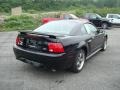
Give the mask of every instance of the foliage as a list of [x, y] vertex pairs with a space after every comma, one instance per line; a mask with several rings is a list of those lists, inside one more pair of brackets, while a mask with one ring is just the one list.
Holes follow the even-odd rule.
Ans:
[[4, 30], [10, 31], [8, 30], [20, 30], [29, 29], [33, 29], [39, 26], [40, 22], [36, 19], [32, 18], [34, 17], [23, 15], [19, 16], [11, 16], [5, 20], [5, 21], [3, 26]]
[[100, 8], [107, 7], [111, 8], [116, 7], [120, 7], [120, 0], [0, 0], [0, 12], [10, 12], [10, 10], [12, 7], [21, 6], [23, 7], [23, 10], [33, 10], [31, 11], [33, 14], [34, 10], [40, 11], [44, 11], [44, 10], [46, 11], [55, 10], [53, 11], [58, 10], [63, 10], [68, 9], [72, 7], [72, 8], [76, 7], [80, 8], [82, 6], [88, 7], [90, 6], [94, 6]]
[[86, 13], [96, 13], [104, 17], [107, 17], [105, 16], [109, 13], [116, 13], [120, 14], [120, 8], [106, 8], [108, 7], [100, 8], [94, 8], [96, 7], [92, 8], [94, 7], [88, 9], [86, 8], [80, 8], [75, 10], [75, 14], [80, 17], [84, 15]]
[[[71, 13], [75, 14], [80, 17], [81, 17], [86, 13], [96, 13], [100, 14], [100, 15], [105, 17], [107, 13], [120, 13], [120, 0], [0, 0], [0, 14], [6, 13], [4, 14], [10, 14], [11, 8], [19, 6], [22, 6], [24, 12], [27, 12], [31, 14], [29, 14], [18, 16], [11, 16], [7, 18], [3, 24], [0, 24], [0, 30], [6, 30], [4, 31], [15, 30], [33, 29], [37, 27], [41, 24], [40, 22], [41, 18], [46, 17], [59, 17], [60, 14], [65, 12], [60, 12], [62, 11], [66, 11], [67, 13]], [[43, 13], [46, 11], [55, 11], [53, 12], [47, 13]], [[37, 16], [36, 14], [37, 12]]]

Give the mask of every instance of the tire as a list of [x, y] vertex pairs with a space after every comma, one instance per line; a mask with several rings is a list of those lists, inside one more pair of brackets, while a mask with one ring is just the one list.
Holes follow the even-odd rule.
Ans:
[[76, 73], [80, 72], [83, 68], [85, 63], [85, 58], [86, 60], [85, 55], [85, 51], [81, 49], [76, 56], [76, 58], [74, 62], [73, 63], [72, 69], [71, 67], [72, 72]]
[[101, 50], [104, 51], [106, 50], [107, 46], [107, 38], [105, 38], [105, 40]]
[[102, 26], [102, 29], [108, 29], [108, 24], [106, 23], [104, 23], [100, 26]]

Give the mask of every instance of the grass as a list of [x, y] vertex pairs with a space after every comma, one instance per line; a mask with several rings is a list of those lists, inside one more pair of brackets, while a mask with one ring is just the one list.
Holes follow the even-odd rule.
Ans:
[[36, 18], [31, 17], [33, 16], [22, 15], [20, 16], [11, 16], [5, 19], [5, 22], [2, 24], [0, 24], [0, 28], [1, 26], [0, 31], [8, 31], [21, 30], [27, 30], [31, 29], [29, 30], [34, 29], [37, 27], [41, 24], [39, 20]]

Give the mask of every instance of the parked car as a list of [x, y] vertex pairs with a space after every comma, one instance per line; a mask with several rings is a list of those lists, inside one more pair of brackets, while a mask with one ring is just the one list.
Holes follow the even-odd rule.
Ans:
[[85, 18], [89, 20], [91, 22], [97, 27], [104, 28], [102, 29], [107, 29], [112, 26], [111, 22], [109, 22], [109, 20], [105, 18], [103, 18], [99, 15], [95, 13], [86, 13], [84, 17]]
[[114, 25], [120, 25], [120, 14], [107, 14], [106, 18], [109, 19], [110, 22]]
[[42, 18], [41, 22], [43, 23], [41, 24], [45, 24], [51, 21], [60, 20], [62, 19], [58, 18], [53, 18], [47, 17], [49, 18]]
[[76, 72], [76, 73], [81, 71], [84, 65], [86, 60], [88, 59], [96, 53], [101, 50], [106, 50], [107, 45], [107, 41], [108, 37], [104, 30], [100, 30], [95, 27], [94, 25], [89, 22], [85, 20], [56, 20], [58, 21], [53, 21], [43, 25], [36, 29], [32, 31], [20, 31], [16, 39], [16, 45], [13, 47], [16, 58], [17, 59], [22, 61], [26, 63], [35, 64], [33, 65], [39, 64], [55, 69], [70, 69], [74, 72]]
[[73, 14], [61, 14], [59, 18], [53, 18], [49, 17], [45, 18], [42, 18], [41, 22], [43, 23], [41, 24], [49, 23], [47, 22], [58, 20], [63, 20], [63, 19], [67, 20], [76, 19], [80, 19], [78, 17]]

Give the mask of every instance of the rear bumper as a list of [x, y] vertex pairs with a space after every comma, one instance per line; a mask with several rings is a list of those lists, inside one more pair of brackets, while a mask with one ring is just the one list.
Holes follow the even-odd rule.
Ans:
[[66, 53], [58, 54], [52, 54], [42, 53], [34, 51], [27, 50], [22, 48], [15, 45], [13, 48], [16, 58], [17, 59], [24, 62], [28, 63], [27, 60], [28, 60], [42, 64], [46, 66], [47, 66], [57, 69], [62, 69], [69, 68], [72, 64], [73, 61], [71, 57], [71, 60], [68, 55]]

